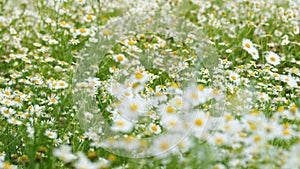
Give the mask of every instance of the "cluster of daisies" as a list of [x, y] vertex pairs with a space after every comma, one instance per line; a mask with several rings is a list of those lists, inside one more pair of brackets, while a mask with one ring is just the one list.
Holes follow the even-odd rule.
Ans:
[[147, 1], [121, 0], [114, 1], [106, 0], [77, 0], [35, 1], [29, 0], [18, 2], [13, 0], [0, 3], [0, 168], [8, 169], [21, 168], [89, 168], [93, 169], [104, 168], [203, 168], [219, 169], [234, 168], [299, 168], [300, 136], [300, 113], [299, 109], [300, 99], [299, 1], [229, 0], [225, 1], [185, 0], [151, 0]]

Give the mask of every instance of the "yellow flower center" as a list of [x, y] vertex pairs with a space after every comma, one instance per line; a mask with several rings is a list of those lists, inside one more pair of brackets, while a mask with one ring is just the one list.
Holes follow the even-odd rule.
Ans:
[[173, 113], [175, 111], [173, 107], [172, 106], [168, 106], [167, 109], [168, 114], [169, 113]]
[[134, 76], [138, 79], [144, 78], [142, 77], [144, 76], [140, 73], [138, 73]]
[[262, 139], [261, 138], [260, 136], [256, 136], [252, 139], [256, 142], [258, 142]]
[[128, 41], [128, 44], [132, 46], [134, 45], [134, 41]]
[[164, 142], [160, 144], [160, 148], [163, 150], [167, 150], [169, 148], [169, 144], [166, 142]]
[[221, 138], [216, 138], [215, 141], [216, 143], [220, 144], [224, 142], [225, 141]]
[[93, 16], [92, 18], [92, 15], [87, 15], [87, 19], [90, 20], [92, 20]]
[[84, 28], [80, 28], [80, 32], [82, 33], [86, 33], [86, 29]]
[[158, 129], [158, 127], [157, 126], [153, 126], [150, 128], [154, 131], [157, 131]]
[[132, 111], [136, 111], [138, 109], [138, 105], [136, 104], [132, 104], [130, 107], [130, 108]]
[[118, 121], [117, 123], [116, 121], [116, 125], [120, 127], [123, 127], [125, 125], [124, 121]]
[[271, 57], [270, 59], [273, 63], [274, 61], [275, 63], [276, 59], [275, 57]]
[[56, 101], [56, 99], [52, 98], [51, 97], [50, 102], [55, 103]]
[[248, 43], [246, 43], [245, 46], [246, 48], [250, 48], [252, 46]]
[[195, 121], [195, 125], [198, 126], [202, 126], [203, 124], [203, 120], [201, 119], [196, 119]]
[[122, 55], [118, 55], [117, 58], [117, 60], [121, 62], [122, 60], [123, 62], [124, 58]]

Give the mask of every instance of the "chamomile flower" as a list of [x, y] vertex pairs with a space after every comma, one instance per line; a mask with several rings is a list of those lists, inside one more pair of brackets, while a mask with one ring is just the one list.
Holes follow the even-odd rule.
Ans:
[[8, 121], [8, 123], [16, 125], [21, 125], [22, 123], [22, 122], [14, 118], [9, 118]]
[[162, 126], [168, 130], [169, 131], [178, 131], [184, 129], [182, 128], [183, 126], [183, 121], [181, 120], [179, 115], [174, 115], [164, 114], [161, 118], [161, 122]]
[[158, 155], [163, 157], [167, 155], [171, 152], [173, 152], [177, 150], [176, 144], [177, 146], [181, 139], [180, 135], [175, 135], [169, 134], [167, 135], [162, 135], [158, 137], [154, 140], [154, 144], [153, 145], [150, 149], [149, 152], [153, 153], [150, 155]]
[[77, 29], [76, 32], [77, 35], [86, 36], [88, 36], [90, 33], [90, 29], [86, 28], [82, 28], [84, 27]]
[[117, 55], [113, 55], [113, 59], [117, 62], [121, 63], [119, 64], [124, 64], [128, 62], [128, 60], [125, 56], [124, 54], [115, 54]]
[[187, 106], [196, 106], [196, 105], [205, 103], [207, 101], [208, 97], [210, 94], [210, 90], [206, 88], [201, 85], [195, 86], [197, 85], [193, 84], [186, 89], [185, 90], [183, 94], [183, 99], [184, 101], [183, 108], [187, 108]]
[[77, 3], [81, 5], [85, 4], [86, 2], [86, 0], [76, 0]]
[[79, 42], [79, 40], [75, 39], [71, 39], [70, 42], [70, 44], [75, 45], [77, 45]]
[[231, 81], [235, 83], [238, 84], [240, 83], [240, 78], [239, 74], [236, 73], [231, 71], [229, 75], [230, 82]]
[[64, 28], [70, 28], [70, 27], [69, 23], [65, 22], [66, 21], [62, 21], [58, 23], [60, 24], [59, 25]]
[[48, 105], [57, 104], [58, 104], [59, 97], [54, 94], [52, 94], [52, 95], [48, 97]]
[[208, 138], [208, 142], [213, 145], [219, 146], [227, 144], [229, 141], [229, 135], [228, 135], [225, 133], [221, 134], [223, 133], [216, 133], [214, 134], [210, 137]]
[[73, 161], [77, 158], [73, 153], [72, 155], [71, 148], [71, 147], [67, 145], [63, 145], [59, 148], [57, 148], [53, 150], [53, 155], [57, 157], [61, 160], [65, 162], [63, 163], [69, 163]]
[[51, 139], [56, 139], [57, 137], [57, 133], [50, 130], [48, 128], [45, 132], [45, 136], [46, 136]]
[[127, 97], [122, 100], [121, 101], [120, 105], [118, 106], [117, 107], [121, 115], [125, 118], [132, 120], [136, 119], [140, 116], [141, 116], [145, 115], [148, 111], [147, 110], [147, 101], [142, 98], [138, 96], [134, 97]]
[[194, 118], [191, 119], [193, 124], [192, 128], [193, 134], [195, 137], [200, 138], [206, 134], [207, 133], [203, 133], [205, 127], [207, 123], [208, 119], [207, 115], [202, 111], [198, 111], [200, 112], [195, 112], [194, 115], [190, 115]]
[[297, 80], [293, 77], [290, 75], [281, 75], [280, 78], [280, 80], [288, 84], [289, 86], [293, 88], [297, 86]]
[[243, 39], [242, 43], [243, 49], [247, 51], [254, 47], [254, 46], [251, 40], [247, 39]]
[[276, 65], [280, 64], [280, 57], [275, 53], [271, 51], [267, 53], [266, 58], [267, 62], [272, 65], [276, 66]]
[[50, 45], [55, 45], [59, 43], [58, 41], [54, 39], [50, 39], [49, 42]]
[[14, 109], [5, 107], [1, 107], [0, 110], [0, 111], [3, 116], [8, 118], [9, 117], [16, 113], [16, 111]]
[[68, 83], [67, 82], [63, 80], [59, 80], [57, 83], [58, 88], [60, 89], [64, 89], [68, 87]]
[[149, 129], [152, 133], [157, 134], [161, 133], [162, 131], [160, 126], [153, 123], [152, 122], [149, 126]]
[[94, 163], [87, 158], [82, 152], [79, 152], [77, 155], [78, 159], [79, 160], [75, 162], [74, 167], [76, 169], [86, 169], [84, 168], [93, 169], [99, 169], [99, 164], [95, 163]]
[[97, 18], [93, 15], [88, 14], [88, 15], [85, 16], [84, 19], [86, 22], [91, 22]]
[[259, 58], [259, 54], [257, 49], [255, 47], [251, 40], [247, 39], [243, 39], [242, 44], [243, 49], [247, 51], [252, 57], [253, 59], [257, 60]]
[[268, 94], [264, 93], [259, 93], [258, 96], [258, 100], [262, 102], [268, 102], [269, 101], [269, 97]]
[[222, 164], [218, 164], [214, 165], [213, 169], [226, 169], [226, 167]]
[[111, 128], [113, 131], [120, 132], [128, 132], [132, 130], [134, 124], [130, 121], [126, 119], [121, 116], [117, 116], [114, 120], [114, 122]]
[[149, 75], [147, 71], [143, 70], [140, 70], [136, 72], [130, 79], [131, 82], [135, 83], [139, 83], [144, 84], [147, 80], [148, 82], [149, 76]]

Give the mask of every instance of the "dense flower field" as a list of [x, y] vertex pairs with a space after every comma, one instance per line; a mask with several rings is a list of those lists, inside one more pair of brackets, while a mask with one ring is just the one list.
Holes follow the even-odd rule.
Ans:
[[299, 0], [167, 0], [0, 0], [0, 169], [24, 168], [33, 169], [42, 168], [65, 169], [134, 168], [199, 169], [300, 169], [300, 44], [299, 24], [300, 17]]

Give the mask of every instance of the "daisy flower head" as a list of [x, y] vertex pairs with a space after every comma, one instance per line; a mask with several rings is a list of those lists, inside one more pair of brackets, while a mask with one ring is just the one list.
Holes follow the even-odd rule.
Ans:
[[59, 97], [54, 94], [52, 94], [52, 95], [48, 97], [48, 105], [57, 104], [58, 104]]
[[45, 132], [45, 136], [49, 137], [51, 139], [56, 139], [57, 137], [57, 133], [50, 130], [46, 130]]
[[259, 54], [257, 49], [255, 47], [251, 40], [247, 39], [243, 39], [242, 44], [243, 49], [247, 51], [252, 57], [253, 59], [257, 60], [259, 58]]
[[169, 131], [179, 131], [183, 129], [183, 122], [181, 118], [180, 120], [180, 116], [176, 115], [174, 115], [164, 114], [161, 118], [161, 123], [164, 128], [165, 128]]
[[117, 116], [115, 120], [114, 118], [114, 123], [112, 127], [110, 128], [114, 131], [119, 132], [128, 132], [132, 130], [134, 124], [130, 121], [126, 119], [121, 116]]
[[141, 71], [137, 71], [130, 79], [132, 82], [137, 83], [137, 82], [143, 84], [148, 81], [149, 77], [150, 77], [148, 72], [147, 71], [143, 71], [143, 70]]
[[85, 4], [86, 2], [86, 0], [76, 0], [77, 3], [81, 5]]
[[218, 146], [227, 144], [229, 141], [229, 136], [227, 134], [219, 133], [215, 133], [217, 134], [213, 134], [210, 138], [209, 136], [208, 142], [212, 144], [213, 145], [214, 145]]
[[84, 19], [86, 22], [90, 22], [96, 19], [96, 17], [92, 15], [88, 14], [90, 15], [86, 15]]
[[251, 40], [247, 39], [243, 39], [242, 43], [243, 49], [247, 51], [254, 47], [254, 46]]
[[123, 64], [127, 63], [128, 60], [127, 59], [124, 54], [115, 54], [117, 55], [113, 55], [113, 59], [117, 62], [121, 63], [119, 64]]
[[188, 108], [185, 106], [196, 106], [196, 105], [205, 103], [207, 101], [210, 94], [210, 90], [206, 88], [205, 89], [202, 85], [198, 85], [198, 86], [193, 84], [183, 91], [183, 100], [187, 100], [184, 103], [183, 107], [186, 108]]
[[235, 83], [238, 84], [240, 83], [240, 79], [239, 74], [235, 73], [236, 72], [231, 72], [229, 75], [230, 82], [231, 81]]
[[98, 164], [91, 161], [81, 152], [78, 152], [77, 155], [78, 159], [74, 165], [74, 168], [77, 169], [89, 168], [90, 169], [98, 169], [99, 167], [99, 165]]
[[157, 134], [161, 133], [162, 131], [160, 126], [156, 124], [152, 123], [149, 125], [149, 129], [152, 133]]
[[70, 42], [70, 44], [75, 45], [77, 45], [79, 42], [79, 40], [75, 39], [71, 39]]
[[154, 140], [154, 144], [151, 147], [149, 152], [154, 154], [151, 155], [153, 155], [163, 157], [164, 157], [170, 153], [176, 151], [178, 147], [177, 146], [182, 138], [182, 136], [174, 134], [165, 134], [167, 135], [162, 135], [158, 137]]
[[204, 133], [205, 127], [207, 123], [208, 119], [207, 114], [206, 116], [205, 112], [199, 111], [200, 112], [196, 111], [198, 112], [194, 112], [194, 118], [190, 119], [193, 124], [192, 132], [193, 130], [193, 135], [198, 138], [205, 137], [203, 136], [207, 133]]
[[59, 148], [57, 148], [53, 150], [53, 155], [57, 157], [66, 163], [70, 163], [71, 162], [77, 158], [73, 153], [72, 155], [71, 147], [67, 145], [63, 145]]
[[269, 97], [268, 94], [264, 93], [258, 93], [258, 100], [262, 102], [268, 102], [269, 101]]
[[290, 75], [281, 75], [280, 78], [281, 81], [286, 83], [291, 87], [293, 88], [297, 86], [297, 80], [293, 77]]
[[22, 123], [22, 122], [18, 120], [13, 117], [8, 119], [8, 123], [16, 125], [21, 125]]
[[129, 119], [133, 120], [138, 118], [138, 117], [146, 114], [147, 112], [147, 102], [142, 98], [137, 96], [135, 97], [128, 97], [121, 101], [121, 102], [118, 108], [120, 112], [121, 115], [126, 118]]
[[80, 28], [76, 30], [76, 34], [78, 35], [87, 36], [90, 34], [90, 29], [86, 28]]
[[279, 55], [278, 55], [275, 53], [271, 51], [269, 52], [268, 52], [266, 56], [265, 56], [268, 63], [275, 66], [279, 64], [280, 64], [280, 59]]

